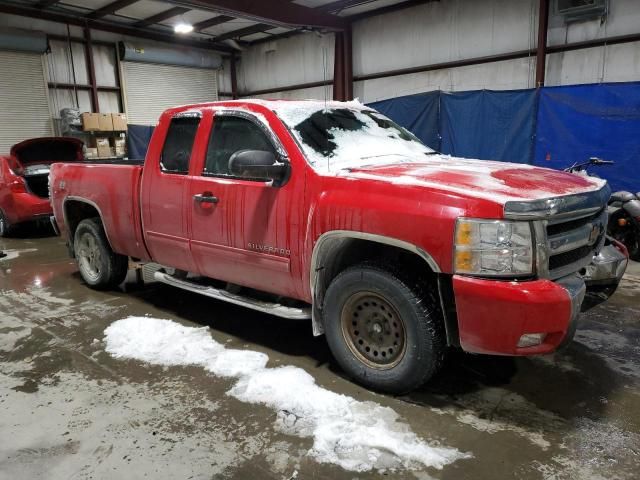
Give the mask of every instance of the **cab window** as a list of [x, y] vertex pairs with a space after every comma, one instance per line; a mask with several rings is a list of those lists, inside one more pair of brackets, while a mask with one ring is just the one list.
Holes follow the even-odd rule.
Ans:
[[229, 159], [236, 152], [242, 150], [259, 150], [272, 152], [275, 156], [276, 151], [272, 143], [262, 129], [250, 120], [241, 117], [225, 115], [215, 118], [208, 145], [203, 175], [208, 176], [233, 176], [229, 169]]
[[200, 120], [198, 117], [176, 117], [171, 120], [162, 152], [160, 162], [161, 171], [166, 173], [183, 174], [188, 174], [192, 148]]

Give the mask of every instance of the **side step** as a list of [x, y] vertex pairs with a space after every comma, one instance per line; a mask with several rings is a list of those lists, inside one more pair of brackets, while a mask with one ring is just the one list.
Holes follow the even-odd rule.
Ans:
[[176, 287], [219, 300], [238, 305], [262, 312], [289, 319], [297, 319], [302, 320], [311, 319], [311, 308], [287, 307], [277, 303], [262, 301], [209, 286], [204, 286], [185, 280], [178, 279], [161, 271], [156, 271], [153, 276], [158, 281]]

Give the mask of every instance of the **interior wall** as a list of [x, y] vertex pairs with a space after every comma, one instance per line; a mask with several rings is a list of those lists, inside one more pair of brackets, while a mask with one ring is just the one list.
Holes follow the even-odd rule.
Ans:
[[[353, 25], [353, 68], [355, 77], [398, 69], [409, 68], [507, 53], [536, 48], [539, 0], [440, 0], [357, 21]], [[364, 103], [437, 89], [456, 91], [482, 89], [505, 90], [535, 87], [535, 59], [533, 57], [354, 82], [354, 94]], [[249, 92], [323, 80], [322, 48], [330, 53], [328, 77], [333, 78], [333, 35], [326, 35], [324, 44], [313, 34], [304, 34], [249, 47], [242, 54], [242, 63], [238, 73], [240, 91]], [[640, 80], [640, 57], [637, 42], [547, 55], [547, 85], [633, 81]], [[640, 9], [637, 0], [609, 0], [609, 13], [606, 18], [566, 24], [563, 18], [550, 13], [548, 43], [553, 46], [582, 41], [640, 33]], [[308, 93], [323, 94], [324, 90], [303, 89], [259, 96], [271, 98], [307, 98]]]

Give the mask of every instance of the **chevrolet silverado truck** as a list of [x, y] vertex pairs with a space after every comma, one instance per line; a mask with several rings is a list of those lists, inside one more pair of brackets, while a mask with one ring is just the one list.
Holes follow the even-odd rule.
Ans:
[[605, 297], [613, 293], [628, 264], [624, 247], [605, 238], [606, 207], [611, 189], [604, 180], [525, 165], [455, 158], [435, 152], [393, 121], [357, 102], [276, 101], [242, 100], [183, 106], [164, 111], [153, 134], [145, 160], [136, 164], [54, 164], [50, 177], [55, 220], [77, 262], [83, 280], [93, 289], [111, 288], [122, 282], [130, 266], [156, 264], [154, 279], [176, 287], [285, 318], [311, 320], [314, 335], [325, 334], [333, 355], [348, 375], [367, 387], [388, 392], [406, 392], [422, 385], [438, 370], [449, 346], [469, 352], [500, 355], [548, 354], [572, 339], [587, 288]]

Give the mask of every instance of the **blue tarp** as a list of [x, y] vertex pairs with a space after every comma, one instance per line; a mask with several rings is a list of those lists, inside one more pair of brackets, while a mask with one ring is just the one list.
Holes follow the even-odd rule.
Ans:
[[483, 90], [477, 91], [450, 93], [437, 91], [407, 96], [371, 103], [370, 106], [378, 110], [409, 130], [429, 146], [443, 153], [457, 156], [527, 163], [531, 161], [535, 123], [535, 90], [494, 91]]
[[128, 124], [127, 147], [128, 155], [130, 159], [145, 159], [146, 154], [151, 137], [154, 130], [153, 126], [134, 125]]
[[439, 103], [440, 91], [436, 91], [407, 96], [371, 103], [369, 105], [395, 121], [400, 125], [406, 128], [419, 138], [427, 145], [440, 152], [439, 118]]
[[525, 163], [531, 162], [535, 122], [535, 108], [536, 90], [493, 91], [481, 90], [475, 91], [448, 93], [443, 92], [440, 98], [440, 120], [441, 152], [453, 156]]
[[548, 87], [541, 89], [537, 119], [537, 135], [535, 153], [535, 164], [553, 168], [562, 169], [578, 161], [584, 161], [593, 156], [614, 161], [615, 165], [592, 168], [590, 172], [595, 173], [608, 180], [614, 190], [622, 190], [640, 191], [640, 82], [624, 83]]

